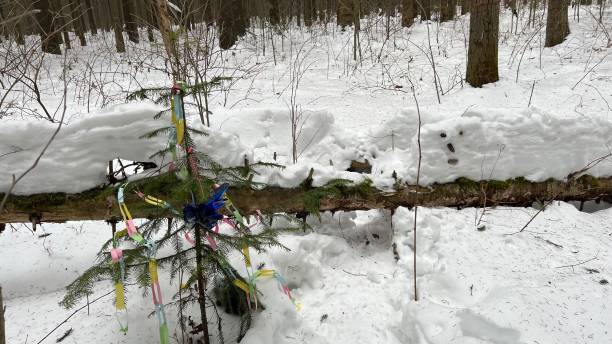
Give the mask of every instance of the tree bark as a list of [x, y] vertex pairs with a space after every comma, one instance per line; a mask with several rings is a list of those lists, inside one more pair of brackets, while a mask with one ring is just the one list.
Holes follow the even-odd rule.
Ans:
[[303, 3], [303, 11], [304, 25], [308, 27], [312, 26], [314, 20], [316, 20], [316, 11], [315, 9], [313, 14], [313, 8], [315, 8], [314, 0], [304, 0]]
[[122, 25], [121, 14], [121, 10], [119, 2], [121, 0], [108, 0], [110, 8], [110, 14], [115, 37], [116, 49], [118, 53], [123, 53], [126, 51], [124, 37], [123, 39]]
[[349, 26], [354, 22], [353, 5], [353, 0], [338, 0], [337, 5], [337, 24], [344, 28], [344, 27]]
[[54, 25], [55, 17], [51, 10], [49, 0], [39, 0], [37, 4], [37, 9], [40, 11], [37, 15], [37, 20], [39, 24], [40, 33], [42, 44], [42, 51], [47, 53], [61, 55], [60, 43], [61, 39], [59, 35], [59, 32]]
[[467, 14], [470, 10], [470, 4], [472, 0], [461, 0], [461, 15], [463, 15]]
[[568, 20], [568, 8], [566, 0], [548, 0], [548, 10], [546, 32], [545, 47], [552, 47], [563, 42], [570, 32]]
[[471, 2], [470, 31], [467, 67], [466, 79], [468, 83], [474, 87], [480, 87], [485, 84], [495, 82], [499, 80], [498, 65], [498, 46], [499, 24], [499, 0], [474, 0]]
[[[419, 206], [472, 207], [481, 207], [486, 202], [487, 206], [502, 205], [527, 206], [537, 200], [548, 200], [577, 201], [600, 200], [612, 201], [612, 178], [596, 178], [589, 176], [567, 181], [550, 180], [543, 182], [530, 182], [520, 178], [506, 181], [487, 181], [476, 182], [465, 179], [460, 179], [452, 183], [432, 185], [428, 187], [405, 186], [392, 192], [382, 191], [367, 185], [344, 186], [326, 193], [324, 188], [301, 188], [285, 189], [277, 187], [268, 187], [257, 191], [240, 188], [230, 190], [229, 195], [238, 208], [245, 214], [253, 214], [260, 210], [265, 213], [299, 213], [307, 211], [312, 205], [312, 196], [317, 193], [325, 193], [318, 207], [319, 211], [358, 210], [375, 209], [379, 208], [394, 209], [399, 206], [410, 207], [414, 206], [414, 192], [419, 191]], [[0, 214], [0, 223], [10, 223], [31, 222], [32, 216], [39, 216], [43, 222], [58, 222], [88, 220], [104, 220], [120, 215], [113, 198], [115, 191], [112, 187], [94, 189], [77, 194], [53, 193], [10, 197], [4, 213]], [[172, 191], [178, 186], [178, 180], [172, 175], [167, 174], [131, 183], [144, 193], [163, 199], [180, 210], [187, 200], [178, 198]], [[135, 218], [154, 218], [169, 217], [169, 213], [162, 209], [148, 205], [135, 195], [128, 192], [126, 202]]]
[[239, 37], [243, 35], [246, 32], [245, 15], [242, 3], [242, 0], [222, 0], [219, 22], [220, 30], [219, 44], [222, 49], [229, 49], [235, 44]]
[[277, 2], [280, 0], [267, 0], [270, 1], [269, 18], [270, 24], [273, 26], [279, 25], [280, 23], [279, 3]]
[[85, 9], [87, 13], [87, 19], [89, 26], [90, 32], [91, 30], [92, 35], [97, 35], [97, 31], [96, 20], [94, 15], [94, 11], [92, 5], [91, 0], [84, 0], [86, 8]]
[[402, 26], [405, 27], [410, 27], [413, 25], [415, 17], [416, 17], [416, 13], [415, 9], [416, 9], [414, 0], [402, 0]]
[[429, 20], [431, 19], [432, 7], [432, 1], [434, 0], [414, 0], [416, 4], [417, 11], [421, 16], [421, 20]]
[[147, 38], [149, 42], [155, 42], [155, 38], [154, 34], [153, 29], [158, 27], [155, 13], [155, 5], [145, 0], [144, 5], [145, 6], [143, 10], [145, 11], [146, 21]]
[[80, 1], [74, 0], [69, 0], [70, 16], [72, 21], [72, 25], [76, 34], [79, 38], [80, 46], [86, 46], [87, 44], [86, 42], [85, 31], [83, 23], [83, 14], [82, 7]]
[[55, 14], [55, 21], [58, 25], [55, 27], [60, 27], [63, 39], [64, 46], [65, 50], [71, 49], [71, 45], [69, 29], [71, 24], [70, 9], [65, 6], [66, 4], [64, 0], [60, 0], [57, 2], [51, 2], [52, 10]]
[[196, 258], [197, 262], [196, 267], [196, 272], [198, 287], [198, 300], [202, 321], [202, 327], [204, 340], [204, 344], [210, 344], [210, 338], [208, 324], [203, 322], [207, 322], [206, 301], [206, 292], [207, 283], [202, 266], [204, 264], [202, 250], [202, 234], [205, 230], [199, 225], [196, 225], [195, 229], [196, 251]]
[[158, 22], [162, 37], [163, 42], [167, 57], [170, 62], [172, 75], [172, 82], [174, 83], [182, 79], [183, 81], [182, 68], [176, 40], [172, 31], [171, 23], [171, 19], [166, 0], [157, 0], [157, 4]]
[[440, 21], [443, 22], [453, 20], [455, 16], [456, 10], [457, 0], [441, 0], [440, 17]]
[[121, 0], [124, 17], [125, 25], [125, 29], [127, 33], [129, 41], [136, 43], [139, 43], [139, 36], [138, 27], [136, 19], [134, 4], [134, 0]]

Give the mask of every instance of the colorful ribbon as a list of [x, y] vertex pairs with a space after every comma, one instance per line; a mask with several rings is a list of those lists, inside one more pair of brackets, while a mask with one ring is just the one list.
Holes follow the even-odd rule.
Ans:
[[[165, 201], [149, 195], [144, 194], [141, 192], [136, 192], [136, 195], [147, 203], [151, 205], [166, 209], [179, 216], [181, 215], [175, 208]], [[210, 247], [215, 251], [218, 249], [215, 239], [207, 232], [206, 237]], [[185, 231], [185, 238], [191, 245], [195, 246], [195, 242], [190, 236], [188, 231]], [[214, 232], [218, 234], [219, 232], [219, 227], [217, 223], [215, 226]]]
[[111, 257], [113, 264], [119, 265], [120, 275], [119, 279], [115, 279], [115, 294], [116, 298], [115, 303], [115, 312], [116, 318], [120, 327], [120, 331], [125, 334], [128, 330], [128, 314], [125, 302], [125, 266], [122, 249], [117, 248], [116, 235], [112, 239], [113, 243], [113, 247], [111, 250]]
[[172, 122], [175, 126], [176, 130], [176, 143], [181, 146], [183, 143], [185, 132], [185, 119], [183, 111], [183, 103], [181, 94], [182, 88], [176, 83], [172, 88], [171, 108], [172, 110]]
[[[155, 307], [155, 312], [159, 323], [160, 343], [165, 344], [169, 343], [168, 327], [165, 314], [164, 306], [162, 300], [161, 290], [159, 285], [157, 265], [155, 257], [157, 249], [155, 242], [146, 240], [138, 231], [133, 221], [131, 213], [125, 204], [124, 193], [124, 188], [126, 187], [127, 183], [121, 186], [118, 191], [117, 196], [120, 211], [127, 228], [126, 228], [128, 236], [138, 244], [146, 247], [149, 258], [149, 268], [153, 300]], [[149, 198], [150, 201], [158, 204], [157, 199]], [[117, 252], [114, 254], [118, 256]]]
[[245, 292], [249, 309], [251, 306], [251, 300], [255, 305], [255, 309], [258, 309], [257, 290], [256, 285], [258, 280], [262, 278], [272, 277], [277, 280], [279, 289], [289, 298], [299, 311], [301, 306], [293, 297], [288, 286], [285, 281], [283, 277], [277, 272], [274, 270], [268, 269], [266, 270], [256, 270], [249, 278], [246, 283], [244, 281], [237, 279], [234, 280], [234, 284]]
[[[244, 258], [247, 274], [247, 283], [238, 279], [234, 279], [233, 283], [241, 289], [245, 291], [248, 305], [251, 307], [251, 299], [255, 304], [256, 310], [258, 306], [257, 295], [257, 288], [256, 284], [258, 279], [266, 277], [274, 277], [277, 281], [280, 289], [292, 302], [298, 310], [302, 307], [294, 298], [291, 293], [289, 288], [284, 279], [279, 273], [274, 270], [253, 270], [248, 246], [244, 245], [242, 248], [242, 253]], [[225, 197], [225, 206], [232, 214], [235, 220], [235, 224], [228, 220], [226, 223], [228, 223], [234, 227], [239, 232], [238, 224], [239, 224], [248, 231], [260, 223], [263, 223], [263, 217], [260, 211], [257, 209], [257, 222], [249, 226], [246, 225], [244, 218], [226, 194]]]

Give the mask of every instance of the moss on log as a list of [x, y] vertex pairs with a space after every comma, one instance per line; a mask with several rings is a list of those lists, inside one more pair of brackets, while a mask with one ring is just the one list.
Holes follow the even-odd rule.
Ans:
[[[231, 188], [229, 194], [236, 206], [245, 214], [252, 214], [258, 209], [265, 213], [295, 213], [319, 211], [362, 210], [382, 208], [393, 209], [399, 206], [414, 207], [415, 192], [419, 193], [419, 205], [431, 207], [439, 206], [454, 207], [481, 207], [486, 202], [487, 206], [503, 205], [528, 206], [533, 202], [546, 200], [583, 201], [600, 199], [607, 200], [612, 199], [612, 178], [595, 178], [589, 175], [567, 181], [549, 180], [542, 182], [530, 182], [523, 178], [501, 181], [474, 181], [461, 178], [452, 183], [436, 184], [427, 187], [404, 185], [392, 191], [380, 191], [367, 182], [358, 184], [337, 183], [317, 188], [305, 187], [291, 188], [269, 187], [259, 190], [243, 188]], [[116, 187], [107, 186], [89, 190], [76, 194], [50, 193], [10, 197], [5, 210], [0, 216], [0, 223], [32, 222], [33, 218], [45, 222], [59, 222], [85, 220], [104, 220], [120, 216], [115, 199]], [[174, 175], [166, 174], [130, 183], [133, 188], [162, 199], [178, 207], [186, 203], [191, 198], [186, 190], [181, 190]], [[125, 200], [135, 218], [157, 218], [169, 215], [165, 210], [146, 204], [133, 193], [128, 193]]]

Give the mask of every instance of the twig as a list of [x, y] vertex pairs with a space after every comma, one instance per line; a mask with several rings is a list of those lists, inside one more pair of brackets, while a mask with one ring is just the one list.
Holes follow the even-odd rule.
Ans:
[[87, 308], [89, 304], [92, 304], [97, 301], [115, 292], [115, 290], [113, 289], [107, 293], [101, 296], [100, 296], [89, 303], [77, 309], [48, 333], [40, 340], [36, 344], [40, 344], [62, 325], [67, 322], [72, 317], [81, 310]]
[[417, 225], [418, 203], [418, 186], [420, 182], [420, 174], [422, 158], [421, 139], [421, 116], [419, 104], [416, 95], [414, 85], [410, 79], [407, 80], [411, 83], [411, 89], [414, 100], [417, 108], [418, 122], [417, 140], [418, 150], [418, 161], [416, 183], [417, 189], [415, 192], [415, 201], [414, 206], [415, 210], [413, 228], [413, 275], [414, 301], [418, 301], [417, 286]]
[[600, 163], [604, 161], [610, 157], [612, 157], [612, 152], [609, 153], [594, 160], [588, 163], [585, 167], [578, 171], [569, 174], [568, 176], [568, 180], [572, 180], [576, 178], [580, 175], [586, 172]]
[[543, 205], [530, 219], [519, 231], [513, 233], [505, 234], [506, 236], [511, 235], [517, 234], [523, 232], [536, 217], [542, 212], [546, 209], [546, 207], [552, 203], [556, 197], [557, 196], [553, 196], [550, 200], [544, 203]]
[[31, 166], [25, 171], [16, 179], [14, 173], [11, 179], [13, 179], [10, 187], [5, 193], [1, 203], [0, 204], [0, 213], [2, 212], [9, 197], [12, 192], [18, 183], [29, 173], [36, 168], [39, 162], [51, 144], [55, 139], [62, 127], [67, 109], [67, 89], [68, 91], [66, 72], [67, 68], [66, 61], [68, 54], [65, 54], [64, 63], [63, 78], [64, 82], [63, 103], [63, 109], [62, 114], [57, 127], [48, 141]]
[[598, 62], [590, 68], [587, 72], [571, 89], [572, 90], [574, 90], [590, 73], [598, 66], [604, 61], [606, 61], [608, 56], [612, 54], [612, 53], [608, 53]]
[[594, 257], [585, 261], [579, 262], [575, 264], [566, 265], [555, 267], [556, 268], [564, 268], [569, 267], [573, 269], [571, 270], [575, 270], [573, 268], [577, 266], [585, 264], [594, 260], [598, 259], [598, 252]]
[[57, 343], [61, 342], [73, 332], [73, 330], [71, 327], [70, 329], [66, 331], [63, 335], [56, 340]]
[[529, 100], [528, 107], [530, 107], [531, 106], [533, 94], [536, 83], [536, 81], [534, 80], [532, 85], [531, 92]]
[[358, 274], [350, 272], [344, 269], [342, 269], [342, 271], [350, 275], [354, 276], [363, 277], [367, 277], [367, 275], [363, 274]]
[[535, 237], [541, 240], [558, 248], [563, 248], [563, 246], [559, 244], [553, 242], [547, 239], [545, 239], [539, 236], [537, 236]]
[[[505, 148], [505, 144], [502, 144], [499, 148], [498, 156], [497, 157], [493, 165], [488, 178], [483, 187], [481, 184], [481, 192], [482, 190], [484, 200], [483, 201], [483, 209], [481, 214], [476, 223], [476, 227], [479, 227], [480, 223], [481, 223], [486, 211], [487, 199], [487, 191], [489, 182], [491, 179], [497, 164]], [[481, 176], [484, 162], [484, 158], [483, 161], [481, 165]]]

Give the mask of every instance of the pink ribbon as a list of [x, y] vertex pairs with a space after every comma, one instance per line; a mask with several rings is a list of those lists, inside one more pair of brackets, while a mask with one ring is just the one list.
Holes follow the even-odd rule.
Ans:
[[131, 238], [136, 232], [137, 234], [137, 231], [132, 219], [129, 219], [127, 222], [127, 228], [128, 234]]
[[158, 282], [156, 282], [152, 284], [152, 295], [154, 304], [157, 305], [163, 304], [161, 296], [161, 292], [160, 287]]
[[119, 262], [123, 255], [122, 253], [122, 249], [118, 248], [114, 248], [110, 250], [112, 261], [116, 263]]
[[193, 246], [197, 245], [196, 244], [195, 241], [191, 238], [188, 232], [185, 232], [185, 239]]
[[[211, 235], [207, 234], [206, 238], [211, 248], [215, 251], [219, 248], [218, 247], [215, 240], [214, 239]], [[189, 232], [185, 231], [185, 238], [191, 245], [195, 246], [195, 241], [190, 237]], [[215, 226], [215, 233], [219, 234], [219, 228], [218, 224], [216, 225]]]

